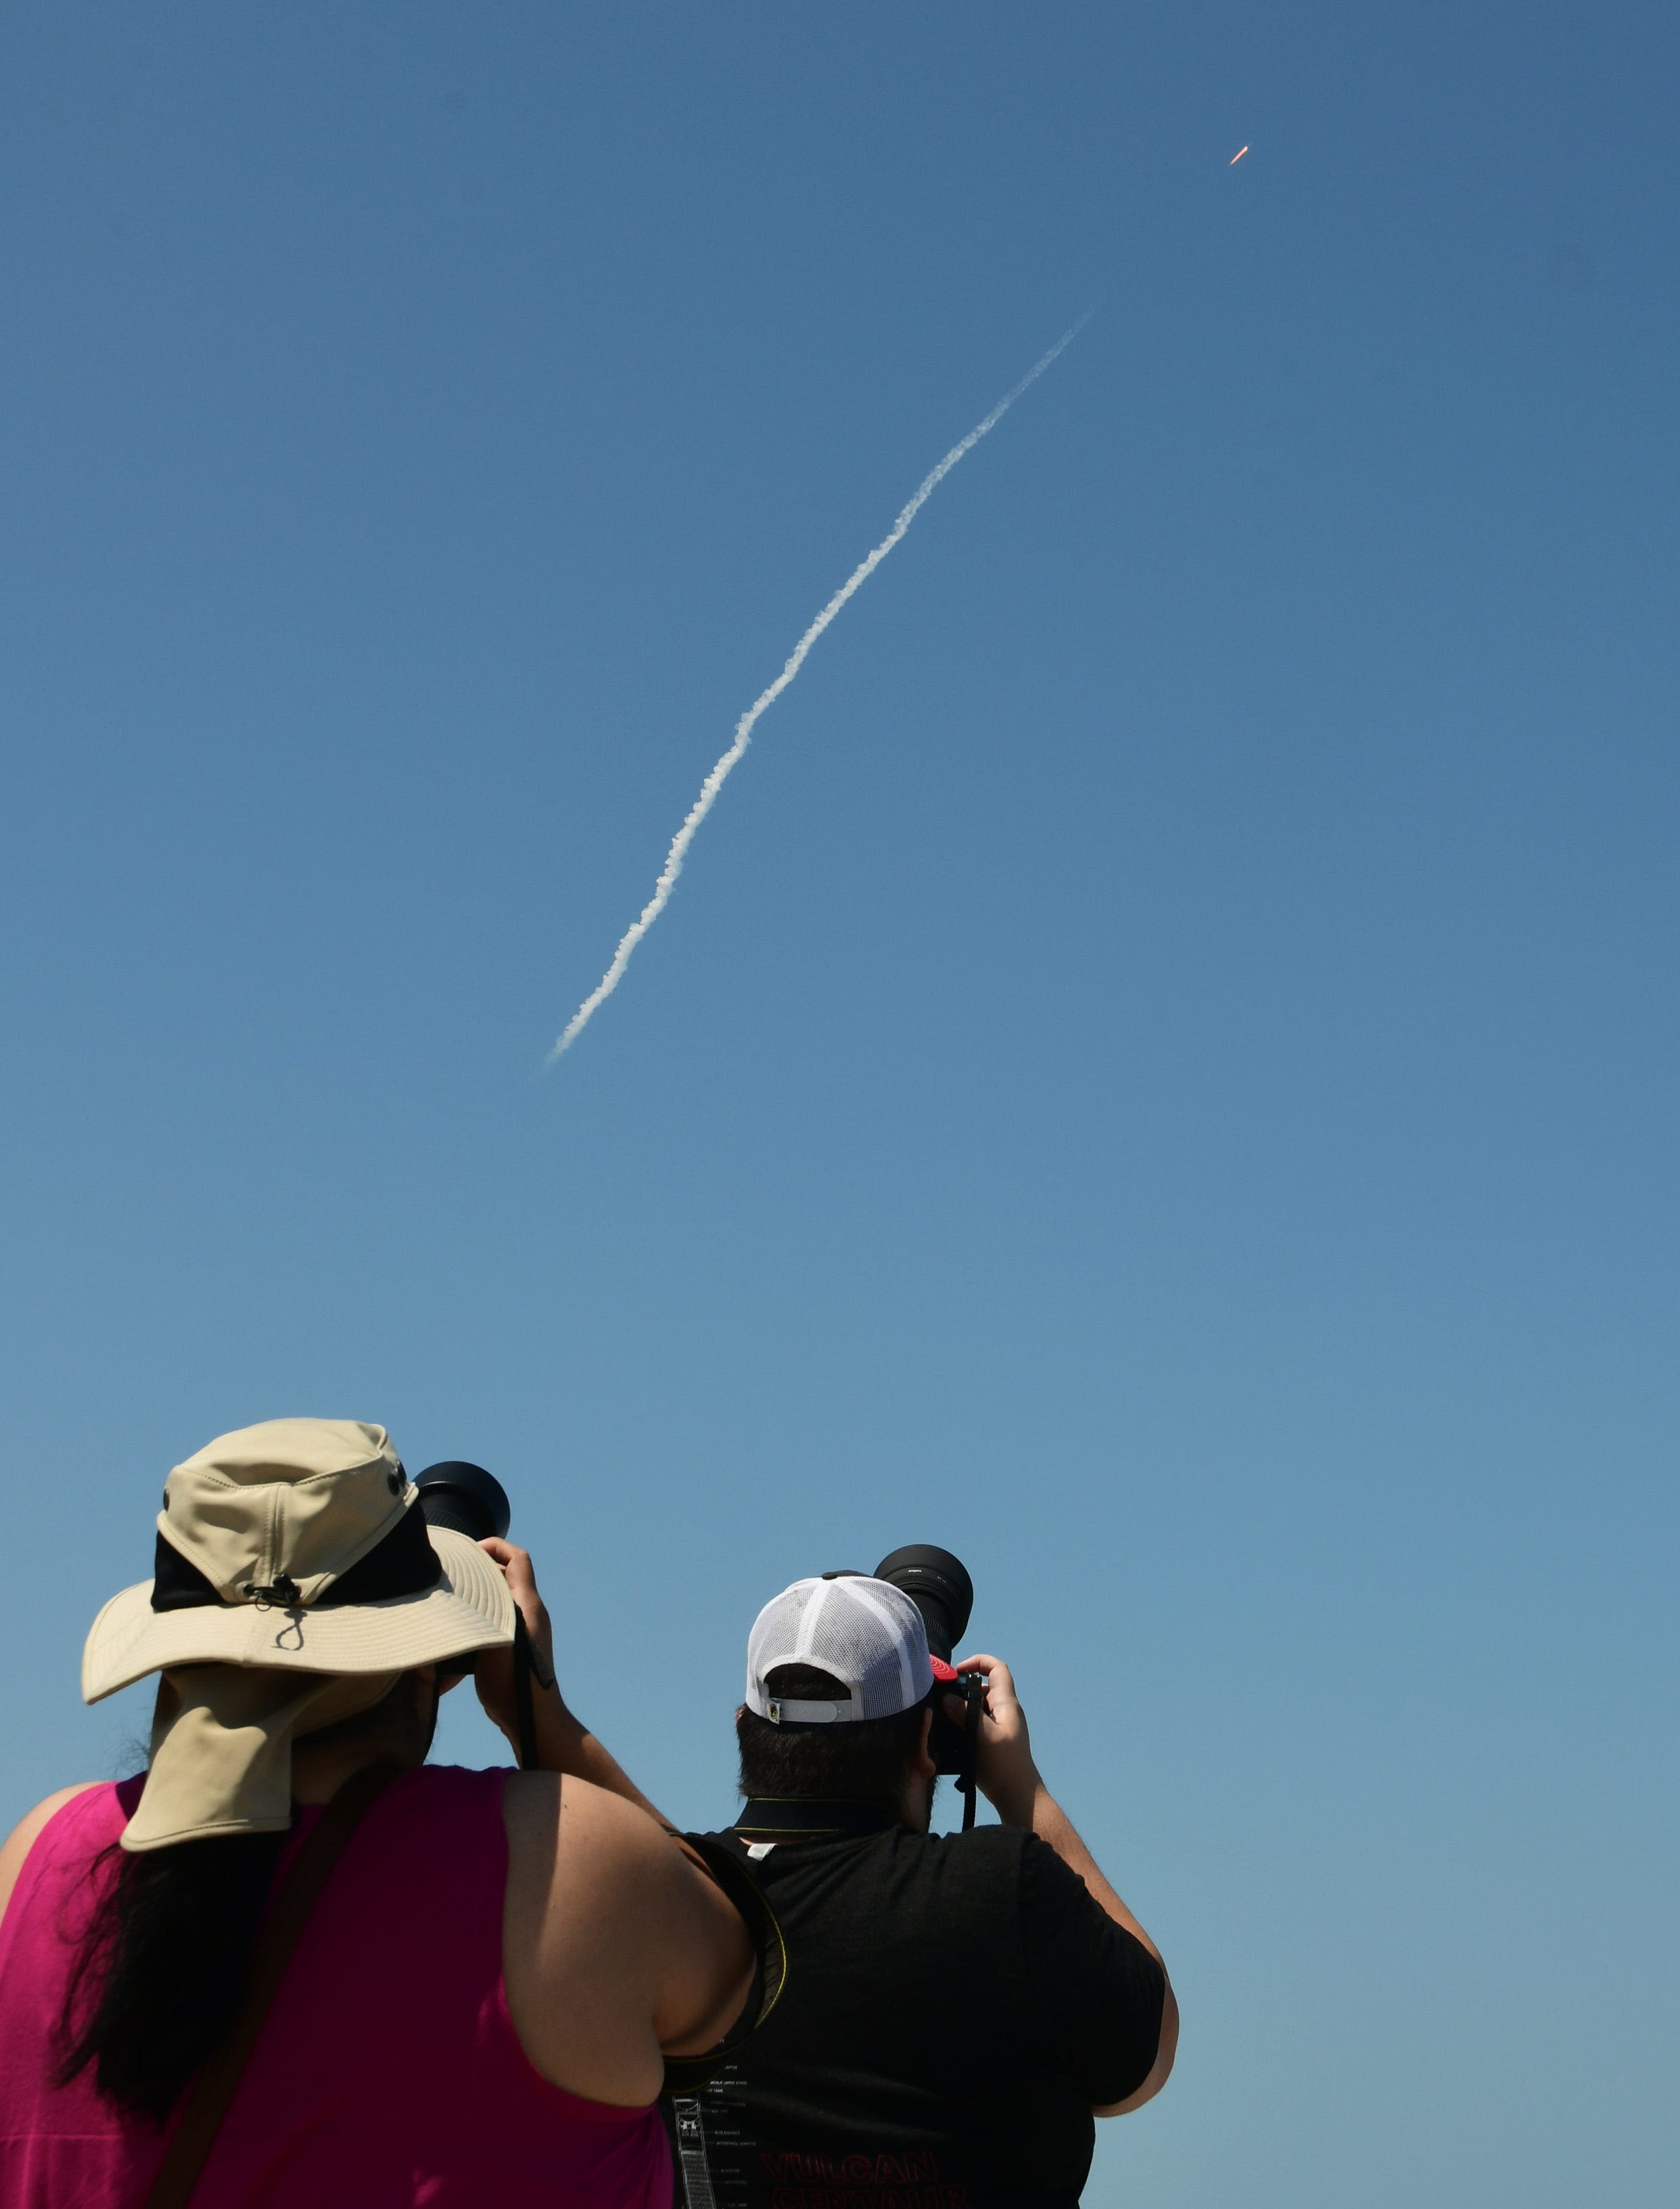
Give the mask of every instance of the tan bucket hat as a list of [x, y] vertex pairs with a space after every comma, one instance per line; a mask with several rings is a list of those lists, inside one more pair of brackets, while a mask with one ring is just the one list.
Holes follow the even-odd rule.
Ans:
[[358, 1421], [293, 1418], [265, 1422], [220, 1437], [169, 1473], [159, 1517], [155, 1576], [116, 1594], [99, 1611], [85, 1644], [81, 1684], [89, 1703], [163, 1668], [208, 1664], [332, 1674], [389, 1674], [514, 1641], [515, 1608], [500, 1569], [474, 1542], [449, 1530], [429, 1527], [385, 1429]]

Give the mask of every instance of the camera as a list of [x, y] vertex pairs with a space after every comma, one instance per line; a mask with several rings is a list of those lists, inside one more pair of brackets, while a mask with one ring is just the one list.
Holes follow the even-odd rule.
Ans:
[[[923, 1617], [930, 1655], [948, 1669], [955, 1648], [967, 1627], [975, 1593], [970, 1574], [954, 1553], [934, 1545], [908, 1545], [892, 1551], [876, 1568], [874, 1576], [900, 1589], [913, 1601]], [[964, 1798], [963, 1830], [972, 1827], [976, 1805], [975, 1751], [985, 1696], [985, 1675], [973, 1671], [936, 1685], [929, 1749], [938, 1773], [955, 1777], [957, 1791]], [[949, 1718], [943, 1706], [946, 1694], [960, 1696], [965, 1707], [960, 1723]]]
[[[418, 1504], [428, 1526], [448, 1529], [476, 1542], [492, 1537], [506, 1538], [511, 1522], [511, 1502], [499, 1481], [485, 1469], [466, 1460], [440, 1461], [425, 1469], [414, 1481]], [[546, 1689], [554, 1686], [554, 1676], [533, 1646], [522, 1616], [515, 1610], [513, 1652], [518, 1756], [521, 1769], [534, 1769], [538, 1763], [533, 1682]]]

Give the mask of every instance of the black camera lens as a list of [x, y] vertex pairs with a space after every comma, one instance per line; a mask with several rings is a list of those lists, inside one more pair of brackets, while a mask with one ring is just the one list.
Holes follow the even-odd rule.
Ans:
[[967, 1626], [975, 1593], [970, 1575], [959, 1559], [949, 1551], [932, 1545], [910, 1545], [895, 1550], [880, 1562], [874, 1576], [900, 1588], [914, 1601], [924, 1619], [930, 1653], [948, 1664]]
[[425, 1468], [415, 1479], [420, 1507], [428, 1524], [456, 1532], [473, 1540], [507, 1536], [511, 1519], [510, 1502], [500, 1483], [485, 1468], [466, 1461], [443, 1461]]

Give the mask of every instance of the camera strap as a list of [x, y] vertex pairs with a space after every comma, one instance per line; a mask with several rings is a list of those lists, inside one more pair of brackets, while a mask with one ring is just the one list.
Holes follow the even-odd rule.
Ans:
[[764, 1893], [750, 1872], [718, 1836], [689, 1833], [673, 1836], [701, 1863], [740, 1915], [752, 1944], [756, 1959], [753, 1985], [744, 2008], [721, 2041], [698, 2056], [665, 2056], [663, 2093], [692, 2093], [726, 2065], [767, 2019], [782, 1994], [788, 1970], [787, 1951], [781, 1927]]
[[[536, 1670], [536, 1655], [522, 1615], [515, 1609], [513, 1664], [519, 1767], [527, 1771], [537, 1769], [539, 1761], [534, 1716], [533, 1678]], [[551, 1678], [543, 1684], [552, 1685]]]
[[955, 1785], [964, 1802], [961, 1831], [966, 1833], [973, 1828], [977, 1805], [977, 1761], [979, 1724], [985, 1706], [985, 1676], [972, 1671], [962, 1676], [964, 1704], [961, 1767]]
[[882, 1804], [855, 1799], [750, 1797], [730, 1831], [746, 1842], [785, 1842], [858, 1837], [893, 1830], [901, 1824], [896, 1812]]

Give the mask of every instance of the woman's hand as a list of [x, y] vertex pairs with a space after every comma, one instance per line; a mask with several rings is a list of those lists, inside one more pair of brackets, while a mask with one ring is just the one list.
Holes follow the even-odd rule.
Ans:
[[[502, 1570], [530, 1640], [538, 1666], [533, 1691], [539, 1706], [545, 1696], [563, 1706], [555, 1679], [552, 1623], [539, 1592], [529, 1553], [498, 1537], [483, 1539], [479, 1545]], [[475, 1684], [483, 1709], [518, 1753], [518, 1723], [515, 1689], [514, 1652], [510, 1646], [479, 1651], [475, 1664]]]
[[[479, 1544], [501, 1568], [529, 1636], [533, 1657], [533, 1709], [539, 1769], [576, 1776], [637, 1804], [664, 1825], [669, 1823], [628, 1777], [604, 1746], [567, 1707], [555, 1676], [552, 1624], [538, 1588], [530, 1554], [500, 1538], [486, 1538]], [[513, 1648], [499, 1647], [479, 1651], [475, 1664], [475, 1683], [481, 1705], [519, 1757], [520, 1745]]]

